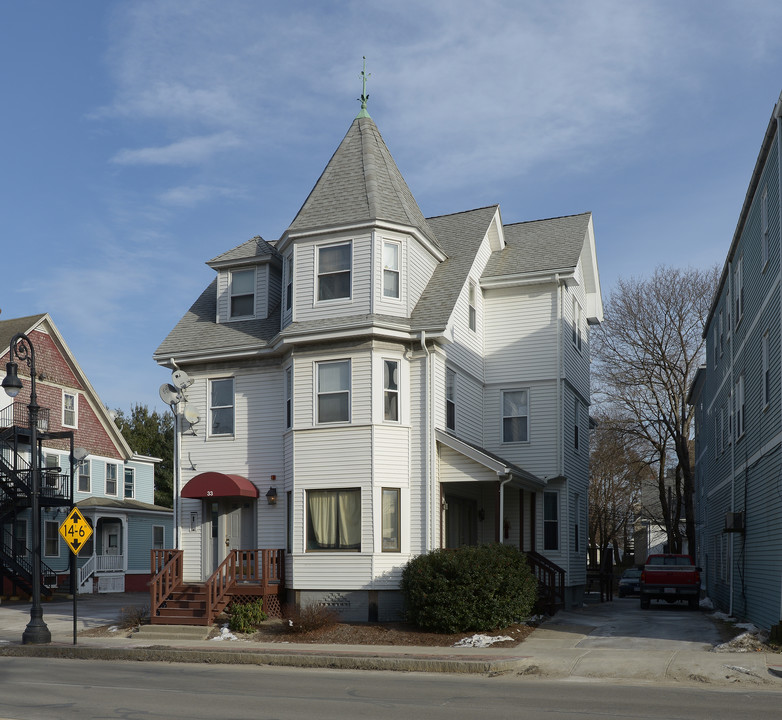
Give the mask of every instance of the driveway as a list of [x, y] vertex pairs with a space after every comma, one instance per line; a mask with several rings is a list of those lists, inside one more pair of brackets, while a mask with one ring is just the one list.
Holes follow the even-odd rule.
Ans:
[[540, 626], [531, 638], [554, 643], [561, 647], [590, 649], [599, 648], [645, 650], [694, 651], [709, 649], [722, 641], [714, 623], [705, 611], [690, 611], [684, 603], [669, 604], [662, 602], [653, 601], [650, 609], [641, 611], [639, 598], [619, 598], [615, 596], [612, 602], [599, 603], [590, 598], [582, 608], [558, 612], [552, 619]]

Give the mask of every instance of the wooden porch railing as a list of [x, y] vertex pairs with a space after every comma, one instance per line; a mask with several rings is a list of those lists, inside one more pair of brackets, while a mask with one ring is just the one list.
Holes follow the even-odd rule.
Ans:
[[534, 551], [527, 551], [525, 555], [543, 593], [541, 600], [548, 613], [554, 615], [559, 603], [564, 604], [564, 596], [565, 573], [564, 569], [554, 563], [547, 558]]
[[236, 584], [237, 560], [237, 551], [232, 551], [219, 566], [206, 582], [206, 614], [207, 622], [211, 623], [215, 615], [215, 610], [225, 598], [232, 586]]
[[151, 549], [151, 569], [153, 577], [150, 583], [151, 605], [150, 613], [153, 618], [159, 609], [174, 589], [183, 583], [183, 552], [179, 550], [173, 550]]

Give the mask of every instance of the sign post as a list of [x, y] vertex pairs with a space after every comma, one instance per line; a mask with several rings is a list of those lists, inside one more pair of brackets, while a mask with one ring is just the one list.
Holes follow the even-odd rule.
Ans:
[[77, 617], [76, 612], [76, 595], [79, 590], [76, 586], [77, 564], [77, 557], [79, 552], [93, 534], [93, 529], [78, 509], [74, 507], [59, 528], [59, 532], [72, 552], [71, 565], [71, 588], [73, 595], [73, 619], [74, 625], [73, 636], [75, 645], [77, 641], [76, 628]]

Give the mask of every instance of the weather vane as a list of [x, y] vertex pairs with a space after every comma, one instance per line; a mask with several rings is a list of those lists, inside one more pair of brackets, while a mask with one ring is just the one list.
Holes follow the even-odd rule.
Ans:
[[361, 103], [361, 110], [357, 117], [370, 117], [367, 108], [367, 103], [369, 96], [366, 90], [367, 79], [372, 75], [366, 72], [366, 57], [363, 55], [363, 69], [360, 75], [362, 82], [362, 94], [359, 99]]

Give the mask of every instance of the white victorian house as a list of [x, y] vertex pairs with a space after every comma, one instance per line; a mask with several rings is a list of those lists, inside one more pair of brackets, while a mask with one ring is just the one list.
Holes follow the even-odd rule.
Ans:
[[490, 542], [510, 543], [526, 553], [557, 604], [578, 602], [586, 581], [590, 382], [589, 328], [603, 318], [591, 213], [504, 225], [498, 205], [425, 219], [370, 116], [362, 109], [290, 226], [276, 242], [256, 237], [208, 261], [216, 276], [156, 351], [154, 360], [189, 379], [178, 405], [178, 469], [175, 492], [175, 549], [159, 559], [159, 595], [153, 594], [153, 614], [178, 623], [171, 599], [177, 586], [210, 583], [251, 595], [251, 579], [276, 582], [289, 602], [327, 604], [350, 620], [395, 619], [401, 612], [400, 573], [410, 557], [435, 549]]

